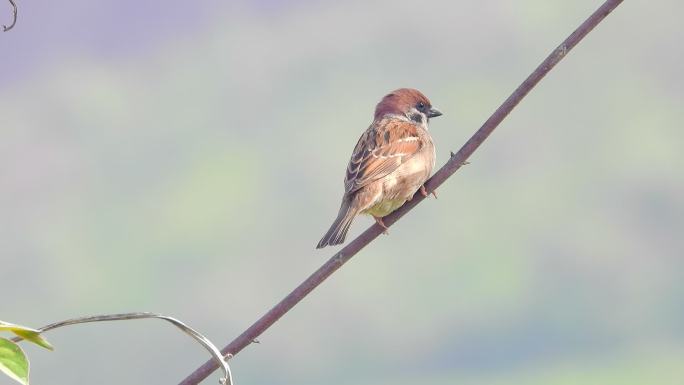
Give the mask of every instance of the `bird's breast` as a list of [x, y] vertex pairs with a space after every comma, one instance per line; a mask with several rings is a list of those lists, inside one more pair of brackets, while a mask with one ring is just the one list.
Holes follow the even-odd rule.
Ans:
[[424, 150], [420, 152], [401, 165], [383, 180], [383, 196], [388, 200], [400, 198], [407, 199], [411, 197], [420, 188], [430, 175], [434, 166], [435, 159], [434, 152], [434, 147], [430, 146]]

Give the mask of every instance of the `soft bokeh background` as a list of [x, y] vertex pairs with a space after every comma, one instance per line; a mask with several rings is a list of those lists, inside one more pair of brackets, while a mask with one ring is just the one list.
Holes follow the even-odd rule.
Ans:
[[[374, 104], [388, 91], [405, 85], [422, 89], [445, 114], [432, 125], [440, 165], [559, 42], [600, 4], [597, 0], [453, 1], [195, 1], [72, 0], [68, 1], [19, 1], [20, 18], [14, 30], [0, 36], [0, 319], [35, 326], [75, 316], [130, 311], [154, 311], [176, 316], [202, 331], [221, 346], [241, 332], [334, 252], [313, 247], [337, 213], [345, 165], [355, 141], [370, 121]], [[407, 384], [680, 384], [684, 374], [684, 154], [684, 97], [681, 1], [625, 2], [532, 92], [456, 176], [440, 189], [440, 199], [427, 201], [359, 255], [231, 362], [238, 384], [402, 385]], [[34, 384], [174, 384], [208, 358], [203, 350], [173, 328], [155, 320], [79, 326], [49, 333], [57, 349], [53, 354], [28, 346]], [[372, 223], [364, 217], [353, 226], [352, 237]], [[1, 1], [2, 23], [9, 22], [9, 8]], [[216, 372], [205, 383], [217, 382]]]

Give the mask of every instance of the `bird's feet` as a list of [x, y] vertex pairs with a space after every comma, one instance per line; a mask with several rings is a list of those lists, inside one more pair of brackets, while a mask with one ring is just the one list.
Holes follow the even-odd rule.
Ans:
[[[429, 194], [427, 192], [424, 185], [423, 184], [420, 188], [420, 192], [424, 197], [428, 197]], [[434, 189], [431, 193], [434, 197], [436, 200], [437, 198], [436, 189], [435, 191]]]
[[383, 228], [383, 234], [388, 235], [388, 228], [384, 223], [382, 219], [382, 217], [373, 216], [373, 217], [378, 225], [382, 228]]

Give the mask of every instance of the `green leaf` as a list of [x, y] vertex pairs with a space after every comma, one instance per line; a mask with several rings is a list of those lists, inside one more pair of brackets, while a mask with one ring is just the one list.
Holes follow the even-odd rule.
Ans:
[[16, 335], [26, 340], [36, 344], [49, 350], [54, 350], [53, 346], [46, 340], [40, 335], [40, 331], [31, 328], [0, 321], [0, 330], [6, 330], [10, 331]]
[[9, 340], [0, 337], [0, 370], [6, 374], [11, 378], [24, 385], [29, 385], [29, 362], [24, 353], [18, 345]]

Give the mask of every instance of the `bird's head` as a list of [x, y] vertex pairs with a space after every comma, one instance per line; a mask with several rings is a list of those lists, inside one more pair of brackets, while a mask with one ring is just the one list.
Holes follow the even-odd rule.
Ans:
[[415, 89], [403, 88], [394, 91], [384, 97], [378, 104], [375, 111], [375, 120], [380, 119], [386, 115], [391, 114], [403, 116], [419, 124], [427, 125], [430, 118], [441, 116], [442, 114], [438, 109], [434, 108], [428, 98], [419, 91]]

